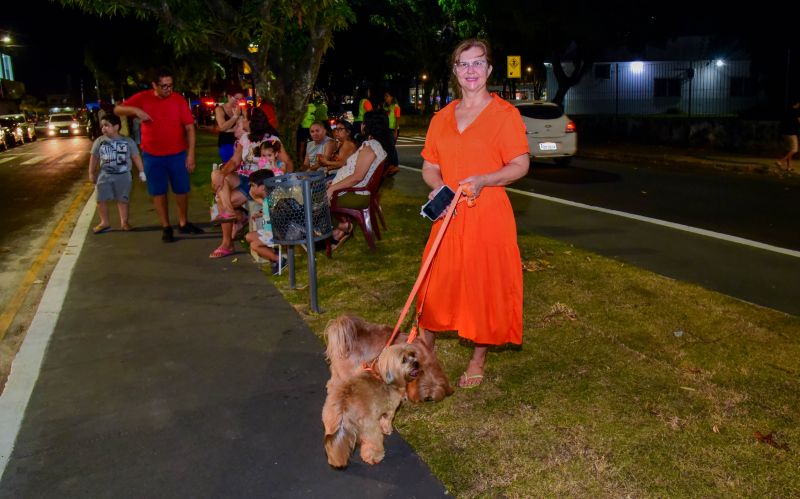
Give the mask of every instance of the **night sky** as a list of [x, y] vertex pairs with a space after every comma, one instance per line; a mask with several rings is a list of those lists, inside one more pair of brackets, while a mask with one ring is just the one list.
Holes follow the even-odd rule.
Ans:
[[[132, 47], [138, 41], [144, 47], [162, 42], [153, 24], [137, 20], [133, 17], [108, 19], [82, 13], [76, 9], [63, 7], [60, 3], [46, 0], [25, 0], [11, 4], [4, 2], [5, 11], [0, 18], [0, 31], [11, 31], [14, 46], [0, 49], [12, 57], [16, 80], [24, 83], [28, 93], [43, 99], [48, 94], [70, 93], [79, 98], [80, 87], [83, 80], [87, 100], [95, 100], [89, 94], [93, 86], [93, 79], [84, 65], [84, 52], [87, 45], [98, 44]], [[792, 46], [792, 69], [795, 73], [800, 68], [797, 29], [797, 15], [787, 15], [797, 9], [788, 7], [792, 2], [787, 3], [788, 12], [776, 7], [777, 1], [767, 0], [756, 9], [746, 12], [733, 8], [721, 2], [697, 2], [686, 0], [677, 0], [672, 4], [660, 8], [659, 23], [672, 34], [725, 34], [734, 38], [746, 37], [750, 40], [755, 57], [768, 67], [778, 67], [784, 72], [787, 59], [787, 47]], [[337, 44], [345, 46], [346, 37]]]
[[132, 18], [127, 19], [115, 18], [111, 19], [94, 16], [45, 0], [27, 0], [16, 4], [15, 8], [6, 10], [0, 18], [0, 30], [11, 32], [13, 47], [0, 49], [11, 56], [16, 80], [25, 84], [26, 92], [42, 99], [48, 94], [72, 93], [78, 96], [82, 79], [88, 99], [93, 84], [91, 76], [84, 66], [84, 48], [90, 44], [112, 44], [133, 43], [137, 36], [158, 36], [153, 28]]

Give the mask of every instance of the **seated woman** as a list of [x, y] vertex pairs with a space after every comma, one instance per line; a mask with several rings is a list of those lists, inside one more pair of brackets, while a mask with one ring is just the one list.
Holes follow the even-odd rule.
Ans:
[[303, 170], [315, 170], [319, 167], [318, 160], [319, 157], [327, 158], [333, 154], [336, 145], [334, 140], [327, 135], [327, 131], [324, 124], [320, 121], [314, 121], [309, 128], [309, 132], [311, 139], [306, 145], [306, 153], [303, 165]]
[[354, 134], [352, 125], [347, 120], [339, 119], [333, 127], [333, 134], [337, 144], [332, 154], [328, 156], [318, 158], [318, 168], [323, 167], [329, 172], [337, 170], [346, 164], [347, 159], [359, 148], [354, 139]]
[[[329, 185], [327, 191], [329, 199], [337, 195], [337, 206], [356, 209], [365, 209], [369, 204], [368, 191], [340, 193], [336, 190], [351, 187], [363, 187], [367, 185], [378, 167], [387, 156], [387, 151], [392, 145], [392, 139], [387, 116], [382, 111], [370, 111], [365, 114], [362, 126], [362, 135], [366, 138], [356, 153], [350, 156], [343, 167], [338, 170], [335, 177]], [[352, 235], [353, 223], [346, 221], [341, 221], [333, 232], [333, 249], [337, 248]]]
[[[233, 244], [234, 224], [239, 219], [234, 210], [243, 205], [249, 198], [249, 174], [264, 168], [283, 171], [292, 171], [291, 160], [284, 149], [279, 147], [280, 141], [262, 109], [255, 108], [249, 121], [244, 125], [250, 132], [242, 135], [237, 141], [232, 158], [218, 170], [212, 171], [212, 185], [215, 191], [219, 214], [213, 221], [221, 224], [222, 234], [222, 241], [219, 247], [210, 254], [209, 258], [220, 258], [233, 254]], [[264, 149], [275, 151], [277, 160], [261, 161], [262, 147], [265, 143], [275, 145]]]

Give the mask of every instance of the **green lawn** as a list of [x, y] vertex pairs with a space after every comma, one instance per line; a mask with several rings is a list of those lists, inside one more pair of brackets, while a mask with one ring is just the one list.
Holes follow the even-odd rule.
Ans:
[[[800, 497], [800, 396], [800, 320], [630, 266], [533, 234], [520, 234], [519, 242], [524, 262], [538, 261], [539, 271], [525, 273], [525, 327], [523, 348], [500, 348], [489, 354], [485, 384], [474, 390], [460, 390], [441, 403], [405, 404], [396, 417], [396, 426], [455, 497], [559, 497], [563, 496], [700, 497], [742, 496]], [[328, 320], [346, 311], [393, 326], [416, 276], [429, 226], [418, 214], [422, 199], [404, 195], [388, 184], [382, 202], [389, 227], [376, 253], [369, 253], [359, 232], [330, 259], [318, 257], [319, 302], [325, 313], [310, 314], [308, 289], [289, 290], [287, 276], [271, 278], [318, 335]], [[453, 382], [463, 370], [472, 350], [452, 334], [443, 334], [437, 342], [438, 356]], [[301, 286], [308, 282], [302, 250], [296, 279]], [[772, 433], [773, 446], [755, 437]]]

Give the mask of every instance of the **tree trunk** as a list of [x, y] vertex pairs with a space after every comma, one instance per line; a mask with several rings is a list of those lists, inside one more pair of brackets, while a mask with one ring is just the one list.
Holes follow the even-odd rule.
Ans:
[[304, 45], [299, 50], [303, 53], [302, 57], [297, 57], [298, 49], [297, 44], [287, 47], [279, 41], [273, 42], [266, 54], [260, 54], [260, 59], [253, 68], [255, 77], [256, 91], [260, 96], [265, 96], [274, 102], [279, 119], [279, 135], [287, 153], [293, 158], [295, 172], [302, 166], [297, 164], [296, 131], [303, 117], [318, 74], [322, 56], [330, 42], [332, 34], [330, 29], [322, 23], [315, 25], [311, 19], [307, 19], [308, 37]]
[[554, 74], [558, 83], [558, 87], [555, 95], [551, 101], [563, 108], [565, 97], [570, 88], [576, 85], [581, 80], [587, 69], [591, 64], [585, 60], [577, 58], [573, 60], [573, 69], [572, 74], [567, 75], [563, 68], [560, 56], [554, 54], [553, 59], [553, 66]]

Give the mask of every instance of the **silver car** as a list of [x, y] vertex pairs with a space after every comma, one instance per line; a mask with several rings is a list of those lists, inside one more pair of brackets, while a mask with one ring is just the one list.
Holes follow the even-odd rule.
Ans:
[[553, 158], [556, 164], [566, 166], [577, 151], [577, 133], [575, 125], [557, 104], [546, 102], [536, 101], [534, 102], [516, 104], [524, 122], [531, 155], [535, 158]]

